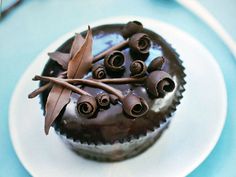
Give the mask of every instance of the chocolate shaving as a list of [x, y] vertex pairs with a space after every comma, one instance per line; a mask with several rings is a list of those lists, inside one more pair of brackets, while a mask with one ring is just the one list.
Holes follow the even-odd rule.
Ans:
[[92, 72], [93, 78], [97, 79], [101, 79], [106, 78], [106, 73], [104, 65], [98, 64], [96, 65], [94, 65], [92, 69]]
[[85, 95], [81, 95], [78, 100], [77, 105], [77, 110], [79, 114], [83, 117], [87, 118], [91, 118], [93, 116], [97, 109], [97, 105], [96, 100], [93, 96]]
[[99, 93], [96, 97], [97, 102], [99, 106], [104, 107], [108, 107], [110, 103], [110, 98], [108, 94], [106, 93]]
[[142, 31], [143, 30], [143, 26], [141, 22], [137, 21], [131, 21], [127, 23], [122, 30], [122, 35], [124, 38], [128, 38], [132, 36], [132, 35]]
[[171, 92], [173, 91], [175, 87], [175, 83], [174, 82], [169, 74], [163, 71], [153, 71], [148, 77], [146, 81], [147, 92], [148, 91], [152, 95], [156, 97], [163, 97], [167, 92]]
[[129, 46], [132, 51], [136, 53], [145, 54], [149, 53], [149, 50], [151, 46], [151, 41], [147, 34], [141, 33], [136, 33], [138, 34], [134, 34], [130, 39], [129, 42]]
[[165, 58], [164, 56], [159, 56], [161, 57], [158, 57], [152, 60], [147, 69], [147, 70], [150, 74], [151, 72], [157, 70], [161, 70], [163, 65], [164, 64], [166, 59]]
[[140, 117], [144, 115], [148, 112], [149, 108], [148, 104], [146, 102], [143, 98], [137, 96], [131, 93], [132, 94], [129, 94], [125, 97], [124, 98], [122, 102], [123, 104], [123, 108], [124, 112], [132, 118], [135, 118]]
[[[82, 78], [87, 72], [90, 68], [92, 63], [92, 36], [90, 28], [89, 28], [86, 36], [85, 41], [79, 51], [78, 50], [74, 57], [69, 61], [67, 74], [69, 79], [70, 78]], [[45, 125], [45, 133], [48, 134], [50, 127], [61, 111], [65, 105], [67, 105], [70, 100], [71, 90], [68, 89], [59, 85], [54, 85], [49, 94], [47, 100], [46, 106]]]
[[91, 27], [88, 27], [88, 31], [86, 36], [85, 41], [83, 45], [80, 49], [73, 57], [70, 61], [68, 65], [68, 69], [67, 76], [69, 78], [82, 78], [88, 71], [91, 68], [92, 64], [92, 58], [93, 60], [92, 51], [92, 32], [90, 28]]
[[130, 66], [131, 77], [137, 77], [135, 78], [143, 77], [146, 73], [147, 69], [146, 65], [143, 61], [139, 60], [136, 60], [132, 62]]
[[104, 61], [104, 65], [107, 70], [111, 72], [119, 72], [124, 71], [125, 67], [124, 68], [125, 59], [124, 54], [122, 52], [118, 51], [117, 52], [116, 50], [112, 52], [105, 57]]

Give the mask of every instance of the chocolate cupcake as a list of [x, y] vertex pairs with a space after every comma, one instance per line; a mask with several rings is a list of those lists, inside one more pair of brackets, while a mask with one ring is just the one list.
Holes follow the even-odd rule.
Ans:
[[40, 94], [41, 103], [45, 116], [45, 133], [48, 134], [51, 126], [69, 147], [82, 156], [102, 161], [116, 161], [126, 159], [137, 155], [144, 151], [154, 143], [168, 126], [184, 91], [185, 78], [184, 68], [178, 54], [175, 51], [160, 35], [143, 27], [141, 23], [137, 21], [133, 21], [126, 24], [112, 24], [99, 26], [76, 35], [69, 39], [54, 52], [49, 54], [50, 58], [45, 67], [41, 76], [35, 76], [33, 80], [40, 80], [40, 87], [29, 95], [30, 99]]

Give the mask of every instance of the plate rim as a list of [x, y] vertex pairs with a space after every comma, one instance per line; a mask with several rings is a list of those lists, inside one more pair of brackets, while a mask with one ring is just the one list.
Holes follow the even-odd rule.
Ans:
[[[129, 19], [133, 19], [137, 20], [144, 21], [144, 23], [152, 22], [167, 26], [172, 28], [180, 33], [185, 34], [187, 37], [192, 39], [206, 49], [212, 57], [212, 58], [208, 59], [213, 63], [214, 63], [220, 73], [218, 74], [221, 78], [222, 83], [220, 85], [222, 86], [223, 102], [224, 108], [221, 112], [223, 119], [222, 118], [220, 129], [217, 133], [214, 140], [212, 140], [208, 148], [195, 162], [190, 165], [188, 169], [182, 171], [182, 175], [185, 176], [189, 174], [199, 166], [210, 154], [216, 145], [222, 133], [227, 116], [228, 100], [227, 95], [227, 91], [225, 81], [220, 67], [218, 63], [213, 58], [214, 58], [207, 48], [199, 41], [195, 37], [172, 24], [156, 19], [149, 18], [138, 16], [114, 16], [116, 17], [104, 18], [98, 20], [90, 22], [91, 26], [95, 26], [103, 24], [107, 24], [107, 21], [111, 22], [112, 20], [116, 23], [127, 21]], [[76, 28], [61, 36], [57, 39], [52, 42], [33, 59], [31, 64], [29, 65], [21, 76], [17, 83], [12, 95], [9, 106], [8, 115], [9, 115], [8, 120], [8, 126], [10, 134], [10, 139], [17, 157], [21, 163], [24, 168], [26, 169], [29, 174], [33, 176], [38, 175], [31, 167], [21, 155], [19, 148], [17, 148], [17, 141], [14, 137], [13, 118], [14, 107], [14, 103], [19, 92], [21, 83], [23, 82], [25, 77], [30, 69], [34, 65], [46, 55], [48, 51], [52, 51], [58, 48], [65, 41], [71, 37], [77, 32], [81, 32], [86, 29], [87, 25], [83, 24]], [[44, 64], [48, 61], [45, 59]]]

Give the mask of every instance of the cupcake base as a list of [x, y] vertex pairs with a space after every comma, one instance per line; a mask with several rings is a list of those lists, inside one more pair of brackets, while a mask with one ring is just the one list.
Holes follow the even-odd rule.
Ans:
[[134, 138], [129, 141], [123, 142], [116, 142], [112, 144], [97, 144], [99, 145], [82, 143], [78, 141], [77, 142], [67, 138], [63, 135], [60, 135], [61, 138], [66, 145], [75, 152], [81, 156], [85, 158], [100, 161], [112, 162], [113, 161], [119, 161], [133, 157], [143, 152], [155, 143], [159, 138], [165, 129], [167, 129], [171, 118], [168, 118], [160, 127], [151, 132], [147, 132], [147, 134], [138, 138]]

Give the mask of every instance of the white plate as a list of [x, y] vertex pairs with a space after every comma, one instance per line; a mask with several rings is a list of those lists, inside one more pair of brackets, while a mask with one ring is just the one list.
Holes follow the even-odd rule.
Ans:
[[113, 163], [100, 163], [82, 158], [71, 151], [64, 145], [52, 130], [48, 136], [44, 135], [43, 127], [44, 121], [38, 99], [27, 100], [27, 95], [38, 86], [37, 83], [30, 81], [35, 74], [40, 74], [48, 58], [47, 53], [53, 51], [61, 45], [64, 41], [78, 32], [85, 30], [86, 26], [79, 28], [64, 36], [54, 43], [38, 56], [22, 77], [13, 95], [10, 107], [10, 113], [9, 124], [12, 141], [16, 152], [20, 160], [26, 169], [34, 176], [44, 177], [51, 176], [69, 176], [106, 177], [110, 176], [121, 177], [133, 177], [154, 176], [155, 174], [159, 176], [185, 176], [198, 166], [208, 155], [215, 145], [221, 133], [226, 117], [227, 99], [224, 81], [219, 67], [210, 53], [195, 39], [189, 35], [173, 26], [159, 21], [138, 17], [121, 17], [103, 20], [89, 25], [93, 26], [110, 23], [124, 23], [133, 19], [139, 20], [148, 28], [162, 35], [177, 51], [180, 54], [186, 68], [187, 80], [186, 90], [179, 106], [168, 130], [166, 130], [158, 142], [144, 153], [134, 158], [125, 161]]

